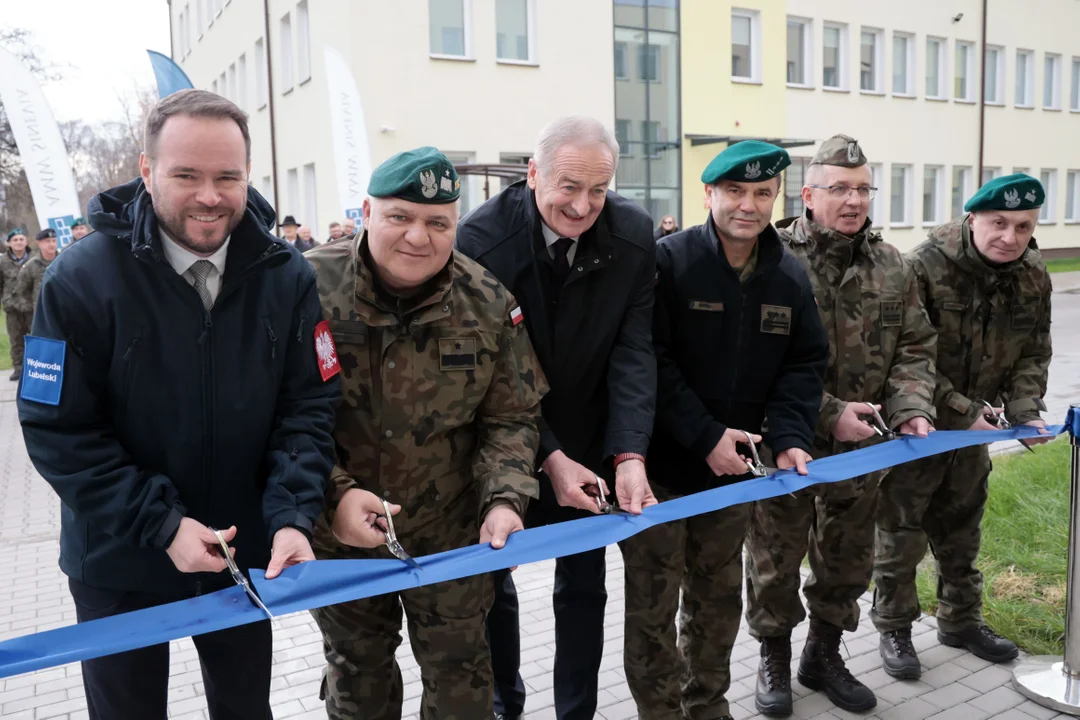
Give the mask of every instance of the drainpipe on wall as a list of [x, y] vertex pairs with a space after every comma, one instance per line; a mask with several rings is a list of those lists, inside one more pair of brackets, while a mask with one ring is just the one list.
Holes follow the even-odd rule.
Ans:
[[[270, 19], [269, 0], [264, 0], [264, 17], [268, 107], [270, 127], [270, 141], [272, 172], [272, 181], [274, 197], [275, 214], [277, 211], [280, 198], [278, 184], [278, 176], [276, 142], [275, 111], [272, 69], [272, 52], [270, 34]], [[275, 218], [274, 234], [278, 234], [281, 230], [277, 226], [277, 219]], [[256, 62], [260, 61], [256, 57]]]
[[987, 22], [988, 6], [988, 0], [982, 0], [981, 39], [980, 49], [981, 53], [979, 95], [978, 99], [979, 107], [978, 152], [978, 164], [977, 187], [981, 187], [983, 174], [984, 160], [985, 130], [985, 99], [986, 65]]

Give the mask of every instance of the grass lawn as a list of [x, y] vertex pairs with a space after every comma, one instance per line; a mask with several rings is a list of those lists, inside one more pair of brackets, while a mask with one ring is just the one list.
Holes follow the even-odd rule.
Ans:
[[1074, 258], [1065, 258], [1046, 260], [1044, 261], [1050, 273], [1062, 272], [1080, 271], [1080, 257]]
[[[989, 500], [982, 526], [982, 544], [978, 564], [984, 575], [984, 615], [988, 625], [1032, 654], [1059, 654], [1063, 652], [1070, 485], [1070, 444], [1063, 438], [1036, 448], [1036, 455], [1025, 452], [1014, 454], [995, 461], [990, 481]], [[921, 608], [930, 615], [936, 611], [936, 574], [932, 558], [929, 554], [919, 570], [918, 585]]]
[[6, 319], [1, 312], [0, 317], [4, 322], [0, 322], [0, 370], [11, 370], [10, 347], [6, 329]]

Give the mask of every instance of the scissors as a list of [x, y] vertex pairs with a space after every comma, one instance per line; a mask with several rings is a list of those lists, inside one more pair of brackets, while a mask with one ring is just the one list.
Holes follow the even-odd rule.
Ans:
[[745, 431], [741, 431], [747, 438], [746, 443], [750, 448], [753, 458], [752, 460], [747, 460], [746, 462], [749, 472], [756, 477], [764, 477], [770, 474], [778, 472], [777, 468], [770, 468], [765, 466], [761, 461], [754, 442], [750, 434]]
[[248, 580], [241, 571], [233, 558], [229, 547], [219, 530], [212, 529], [218, 541], [228, 569], [236, 583], [241, 586], [254, 604], [266, 613], [269, 618], [273, 619], [273, 615], [252, 588]]
[[887, 426], [884, 422], [876, 407], [871, 403], [865, 403], [870, 408], [872, 417], [874, 418], [875, 424], [870, 425], [877, 435], [887, 441], [892, 440], [896, 438], [896, 433]]
[[[991, 404], [984, 400], [980, 401], [986, 406], [987, 412], [983, 414], [986, 421], [1000, 429], [1007, 430], [1012, 428], [1012, 424], [1007, 419], [1003, 413], [998, 414]], [[1017, 441], [1030, 452], [1034, 454], [1034, 449], [1022, 440]]]
[[596, 485], [590, 485], [582, 489], [585, 493], [596, 500], [598, 510], [600, 514], [630, 514], [629, 512], [619, 507], [608, 502], [604, 495], [603, 485], [599, 476], [594, 474]]
[[376, 516], [386, 521], [386, 528], [378, 528], [386, 534], [386, 545], [390, 552], [397, 558], [405, 562], [417, 570], [422, 569], [420, 565], [406, 552], [398, 540], [395, 532], [390, 509], [390, 503], [386, 500], [382, 498], [382, 503], [384, 507], [385, 514]]

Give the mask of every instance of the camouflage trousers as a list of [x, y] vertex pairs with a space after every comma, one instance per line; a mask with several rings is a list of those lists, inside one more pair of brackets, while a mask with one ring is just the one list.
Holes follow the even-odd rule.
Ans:
[[[652, 527], [620, 543], [624, 561], [625, 591], [625, 621], [624, 654], [625, 675], [642, 720], [713, 720], [730, 712], [725, 696], [730, 686], [730, 657], [739, 627], [742, 608], [742, 546], [750, 516], [750, 505], [741, 505], [695, 517]], [[671, 500], [674, 496], [654, 484], [654, 491], [660, 501]]]
[[792, 495], [784, 495], [755, 503], [747, 539], [747, 618], [751, 633], [755, 638], [785, 636], [807, 616], [799, 594], [801, 560], [808, 555], [811, 572], [803, 587], [812, 621], [822, 622], [850, 631], [857, 630], [860, 613], [858, 599], [869, 588], [873, 564], [874, 519], [880, 474], [873, 474], [842, 482], [812, 486]]
[[874, 575], [875, 592], [871, 619], [880, 632], [910, 627], [919, 616], [920, 609], [916, 585], [917, 566], [925, 556], [928, 544], [936, 559], [937, 572], [938, 624], [943, 631], [954, 632], [982, 623], [982, 573], [975, 567], [981, 540], [980, 526], [987, 498], [987, 483], [991, 465], [987, 447], [978, 446], [911, 462], [893, 469], [881, 484], [881, 500], [878, 507]]
[[23, 362], [24, 346], [24, 336], [30, 334], [33, 317], [33, 313], [25, 313], [6, 309], [6, 329], [10, 344], [10, 355], [13, 369], [18, 369]]
[[[312, 612], [321, 630], [327, 663], [321, 692], [330, 720], [399, 720], [402, 716], [403, 678], [394, 654], [401, 642], [402, 609], [406, 618], [411, 647], [418, 664], [423, 687], [420, 716], [424, 720], [474, 720], [493, 716], [493, 677], [485, 631], [485, 617], [491, 605], [494, 591], [490, 572], [475, 576], [318, 609]], [[447, 509], [440, 520], [399, 533], [399, 539], [407, 551], [417, 557], [477, 543], [479, 538], [475, 494], [466, 494], [465, 501]], [[320, 536], [315, 552], [320, 559], [392, 558], [387, 549], [362, 550], [338, 545], [332, 550]]]

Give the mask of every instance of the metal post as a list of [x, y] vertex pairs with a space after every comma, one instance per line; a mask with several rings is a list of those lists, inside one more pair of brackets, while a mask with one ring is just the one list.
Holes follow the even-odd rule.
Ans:
[[1069, 541], [1066, 590], [1067, 594], [1064, 656], [1041, 656], [1031, 658], [1015, 668], [1013, 676], [1018, 691], [1040, 705], [1062, 712], [1080, 716], [1080, 623], [1080, 589], [1075, 584], [1080, 577], [1080, 495], [1080, 434], [1077, 430], [1080, 417], [1080, 404], [1074, 404], [1070, 413], [1071, 429], [1071, 487]]

